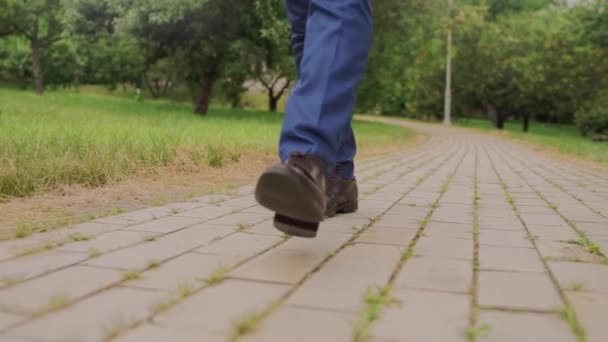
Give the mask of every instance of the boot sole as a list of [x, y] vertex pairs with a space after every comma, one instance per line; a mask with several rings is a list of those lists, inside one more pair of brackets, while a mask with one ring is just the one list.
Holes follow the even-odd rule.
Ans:
[[266, 208], [275, 212], [279, 215], [298, 221], [316, 223], [320, 222], [324, 219], [325, 213], [325, 194], [314, 184], [304, 176], [299, 174], [282, 164], [277, 164], [262, 174], [256, 186], [255, 197], [258, 203]]
[[317, 236], [319, 225], [319, 223], [315, 223], [299, 221], [288, 218], [280, 215], [276, 215], [274, 219], [274, 227], [278, 230], [286, 234], [293, 236], [304, 238], [314, 238]]

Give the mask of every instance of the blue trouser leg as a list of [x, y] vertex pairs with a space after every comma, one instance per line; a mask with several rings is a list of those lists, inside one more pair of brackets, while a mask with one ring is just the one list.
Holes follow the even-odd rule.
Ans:
[[[353, 160], [356, 150], [355, 142], [351, 126], [352, 111], [354, 110], [356, 88], [365, 70], [372, 31], [371, 0], [310, 0], [307, 19], [303, 25], [297, 9], [306, 8], [304, 0], [287, 0], [287, 6], [295, 37], [294, 51], [299, 68], [299, 79], [289, 99], [280, 140], [280, 156], [284, 160], [293, 152], [310, 153], [322, 157], [328, 164], [328, 173], [335, 169], [343, 178], [352, 178], [354, 170]], [[305, 27], [305, 34], [300, 40], [297, 29]], [[296, 43], [304, 41], [303, 50]], [[298, 57], [299, 50], [303, 54]]]

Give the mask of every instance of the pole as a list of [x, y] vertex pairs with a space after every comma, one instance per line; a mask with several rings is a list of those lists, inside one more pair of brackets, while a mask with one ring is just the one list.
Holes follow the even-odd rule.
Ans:
[[449, 17], [450, 21], [447, 34], [447, 44], [446, 51], [447, 49], [446, 60], [446, 85], [445, 89], [444, 110], [444, 119], [443, 123], [446, 125], [452, 125], [451, 116], [451, 103], [452, 91], [451, 87], [452, 79], [452, 58], [451, 54], [452, 44], [452, 25], [451, 21], [453, 5], [453, 0], [448, 0], [448, 5]]

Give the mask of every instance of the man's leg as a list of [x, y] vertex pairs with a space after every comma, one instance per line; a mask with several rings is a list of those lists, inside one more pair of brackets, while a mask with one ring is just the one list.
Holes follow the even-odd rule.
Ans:
[[256, 198], [260, 204], [276, 212], [275, 227], [289, 234], [307, 237], [316, 237], [318, 224], [326, 215], [327, 206], [325, 178], [333, 173], [337, 163], [350, 153], [354, 156], [354, 138], [350, 129], [351, 117], [355, 104], [355, 91], [365, 69], [372, 30], [371, 0], [311, 0], [306, 24], [304, 44], [301, 58], [298, 57], [299, 47], [294, 46], [299, 68], [299, 79], [289, 99], [282, 131], [279, 150], [283, 163], [275, 165], [262, 174], [256, 188]]
[[284, 124], [280, 140], [280, 155], [282, 160], [286, 160], [292, 152], [315, 155], [323, 159], [327, 165], [326, 172], [331, 173], [338, 162], [348, 154], [354, 154], [354, 139], [350, 128], [352, 111], [355, 105], [355, 92], [365, 70], [372, 30], [371, 0], [311, 0], [309, 16], [307, 21], [303, 53], [300, 66], [300, 78], [293, 90], [288, 102]]

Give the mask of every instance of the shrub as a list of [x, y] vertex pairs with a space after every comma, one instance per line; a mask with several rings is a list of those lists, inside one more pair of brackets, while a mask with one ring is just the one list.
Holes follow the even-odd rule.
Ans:
[[593, 138], [605, 136], [608, 136], [608, 91], [599, 94], [597, 98], [581, 108], [576, 114], [576, 124], [581, 135]]

